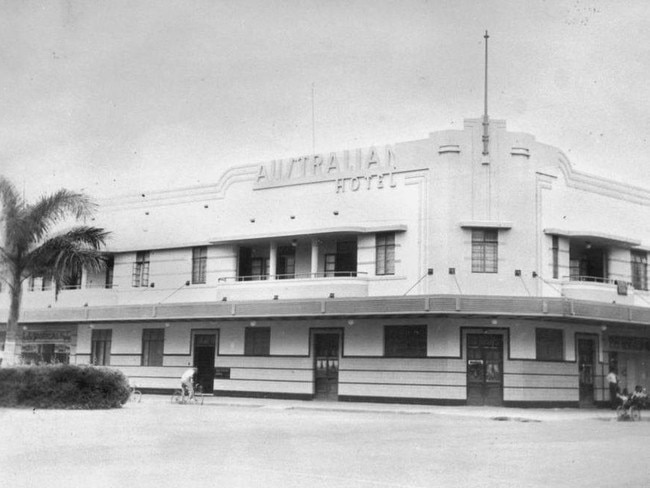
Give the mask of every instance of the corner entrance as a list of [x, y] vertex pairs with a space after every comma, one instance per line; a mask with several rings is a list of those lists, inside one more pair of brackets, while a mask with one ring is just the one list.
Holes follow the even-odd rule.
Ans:
[[194, 361], [194, 365], [197, 369], [196, 377], [196, 381], [202, 386], [204, 393], [213, 393], [214, 383], [214, 370], [216, 347], [216, 332], [209, 334], [194, 334], [194, 348], [193, 353]]
[[484, 405], [499, 406], [503, 405], [503, 336], [498, 334], [466, 334], [467, 346], [467, 405]]
[[315, 400], [334, 401], [338, 400], [339, 355], [340, 343], [340, 334], [337, 332], [315, 332], [313, 337], [314, 345], [314, 350]]
[[594, 377], [596, 354], [596, 343], [594, 338], [577, 336], [577, 350], [579, 374], [579, 407], [590, 407], [594, 405], [595, 398], [594, 393]]

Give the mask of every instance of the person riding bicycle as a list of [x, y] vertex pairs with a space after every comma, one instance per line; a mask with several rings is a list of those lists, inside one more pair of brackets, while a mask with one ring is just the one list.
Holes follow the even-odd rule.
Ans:
[[188, 400], [192, 400], [194, 397], [194, 376], [196, 375], [197, 369], [196, 367], [191, 367], [185, 371], [181, 377], [181, 400], [184, 401], [185, 399], [185, 395], [186, 389], [189, 396]]
[[630, 395], [630, 400], [633, 404], [639, 408], [645, 408], [648, 398], [647, 392], [640, 385], [636, 385], [634, 392]]

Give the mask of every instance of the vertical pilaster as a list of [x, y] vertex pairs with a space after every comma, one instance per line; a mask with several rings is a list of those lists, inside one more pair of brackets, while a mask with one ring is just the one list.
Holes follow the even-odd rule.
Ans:
[[318, 239], [312, 237], [311, 242], [311, 277], [315, 278], [318, 271], [318, 256], [319, 254]]
[[273, 281], [276, 277], [277, 263], [277, 242], [271, 240], [270, 244], [269, 261], [269, 279]]

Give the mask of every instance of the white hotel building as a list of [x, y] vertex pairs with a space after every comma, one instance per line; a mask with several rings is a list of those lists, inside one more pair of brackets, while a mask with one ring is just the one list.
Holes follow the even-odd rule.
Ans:
[[[217, 184], [136, 195], [103, 203], [93, 224], [113, 232], [107, 248], [114, 258], [106, 274], [84, 274], [77, 284], [55, 295], [47, 280], [36, 277], [25, 284], [21, 326], [23, 358], [109, 365], [123, 371], [144, 392], [177, 389], [180, 375], [188, 365], [197, 365], [204, 389], [217, 395], [264, 396], [284, 398], [521, 406], [587, 406], [609, 400], [604, 377], [614, 365], [628, 390], [637, 384], [650, 387], [650, 299], [647, 276], [647, 256], [650, 249], [650, 191], [575, 171], [560, 149], [538, 142], [529, 134], [507, 132], [504, 121], [492, 120], [489, 126], [489, 154], [485, 155], [482, 120], [466, 120], [464, 129], [438, 131], [421, 140], [237, 167], [224, 172]], [[0, 295], [0, 321], [7, 321], [8, 295], [5, 288]]]

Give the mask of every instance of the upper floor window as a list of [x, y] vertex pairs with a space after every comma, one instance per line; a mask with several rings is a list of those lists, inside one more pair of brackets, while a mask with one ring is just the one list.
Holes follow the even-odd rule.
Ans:
[[324, 269], [324, 273], [325, 277], [331, 277], [335, 276], [336, 266], [336, 254], [329, 253], [331, 254], [325, 254]]
[[277, 274], [278, 279], [288, 279], [295, 278], [295, 247], [291, 246], [283, 246], [278, 248], [277, 253], [276, 276]]
[[270, 327], [247, 327], [245, 330], [245, 347], [244, 354], [247, 356], [264, 356], [270, 354]]
[[631, 268], [632, 284], [635, 289], [642, 290], [648, 290], [647, 267], [647, 252], [632, 251], [631, 256], [631, 262], [632, 270]]
[[376, 235], [376, 275], [395, 275], [395, 233], [381, 233]]
[[150, 251], [140, 251], [136, 253], [136, 261], [134, 262], [132, 278], [132, 287], [147, 287], [149, 284], [149, 275], [150, 255]]
[[536, 360], [564, 360], [563, 345], [563, 331], [560, 329], [552, 329], [538, 328], [535, 330], [536, 338]]
[[248, 276], [247, 279], [252, 280], [266, 280], [269, 275], [269, 259], [262, 257], [258, 257], [256, 258], [252, 258], [250, 262], [251, 276]]
[[387, 357], [426, 357], [427, 349], [427, 329], [425, 325], [404, 326], [385, 326], [384, 333], [384, 355]]
[[472, 231], [472, 273], [498, 273], [498, 231], [494, 229], [476, 229]]
[[264, 249], [260, 247], [250, 247], [242, 246], [239, 248], [238, 267], [238, 280], [263, 280], [268, 279], [270, 269], [269, 268], [269, 260], [268, 249]]
[[53, 287], [53, 278], [52, 274], [45, 274], [42, 278], [41, 286], [41, 290], [44, 291], [51, 290]]
[[114, 269], [114, 256], [109, 256], [106, 261], [105, 280], [105, 288], [109, 289], [113, 289]]
[[73, 269], [68, 271], [68, 275], [63, 278], [63, 288], [66, 289], [72, 289], [72, 290], [81, 288], [82, 280], [82, 273], [81, 269]]
[[194, 247], [192, 250], [192, 284], [202, 284], [206, 283], [206, 275], [207, 253], [207, 249], [206, 245], [201, 247]]
[[163, 366], [164, 335], [164, 329], [143, 329], [142, 346], [142, 366]]

